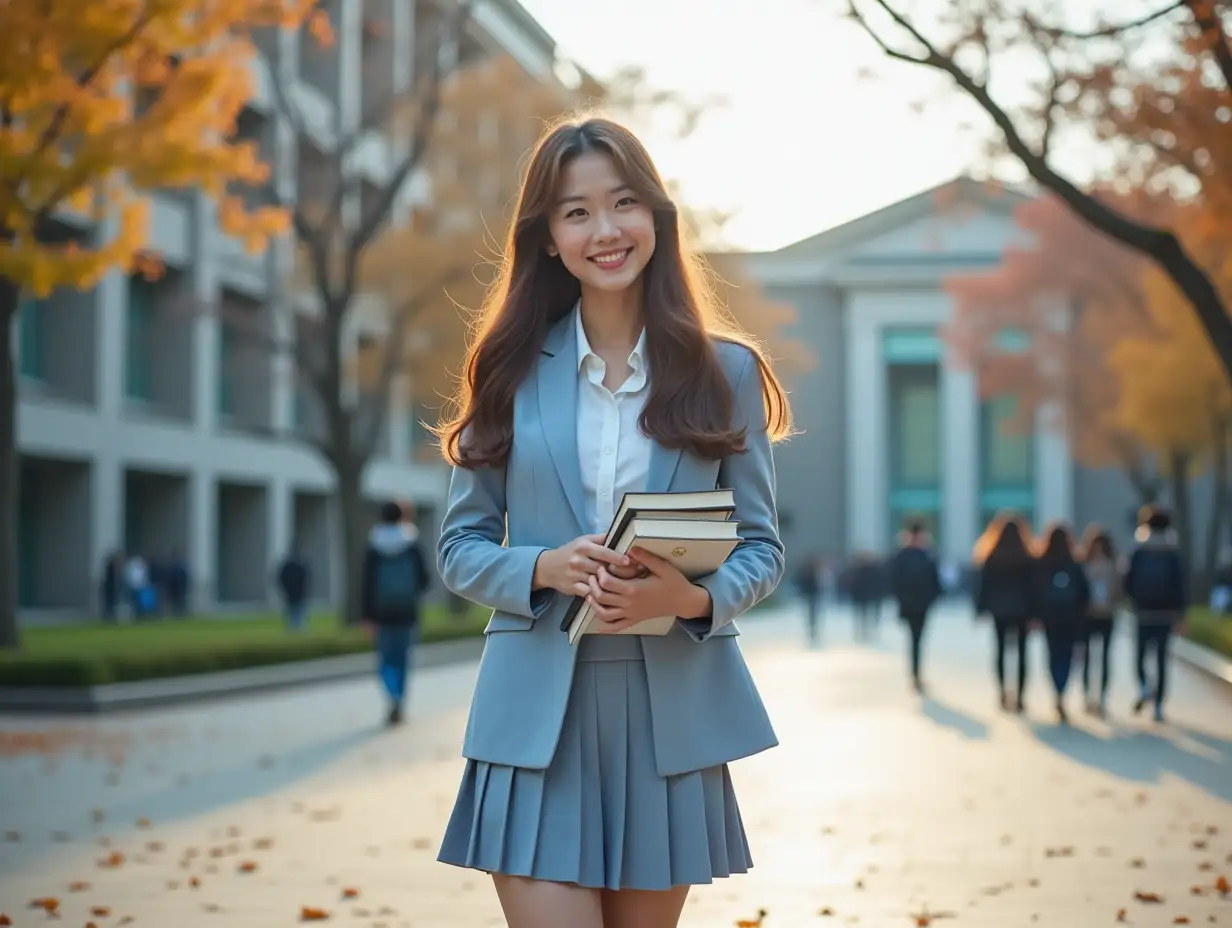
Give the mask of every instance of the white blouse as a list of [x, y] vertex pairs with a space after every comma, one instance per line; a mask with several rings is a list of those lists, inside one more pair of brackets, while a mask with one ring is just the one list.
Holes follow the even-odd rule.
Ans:
[[593, 352], [586, 336], [579, 307], [574, 310], [578, 354], [578, 373], [579, 377], [577, 439], [588, 529], [592, 533], [606, 532], [624, 493], [645, 490], [652, 444], [637, 425], [649, 391], [649, 374], [646, 362], [644, 329], [628, 358], [631, 374], [614, 393], [603, 385], [606, 369], [605, 361]]

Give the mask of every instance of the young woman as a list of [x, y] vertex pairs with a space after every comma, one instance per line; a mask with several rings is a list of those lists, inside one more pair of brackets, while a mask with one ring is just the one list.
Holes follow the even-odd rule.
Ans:
[[[1083, 670], [1082, 676], [1087, 712], [1103, 718], [1106, 714], [1106, 699], [1110, 678], [1110, 649], [1115, 617], [1123, 598], [1122, 575], [1111, 536], [1097, 525], [1089, 526], [1084, 538], [1082, 561], [1090, 591], [1090, 599], [1082, 638]], [[1092, 672], [1093, 650], [1098, 640], [1100, 649], [1100, 672], [1097, 695], [1092, 691], [1096, 681]]]
[[[1025, 530], [1013, 514], [1000, 514], [990, 522], [974, 549], [973, 560], [979, 572], [976, 600], [976, 614], [992, 616], [995, 633], [995, 668], [1000, 694], [1000, 705], [1004, 710], [1025, 711], [1024, 694], [1027, 680], [1026, 641], [1033, 612], [1034, 578], [1034, 564]], [[1006, 687], [1005, 660], [1011, 641], [1016, 650], [1017, 664], [1017, 680], [1014, 700]]]
[[[531, 156], [501, 268], [466, 358], [456, 414], [439, 428], [444, 450], [454, 469], [437, 553], [445, 586], [492, 610], [463, 746], [466, 768], [438, 859], [490, 873], [510, 928], [667, 928], [677, 925], [690, 886], [748, 870], [751, 859], [727, 764], [778, 743], [736, 641], [735, 619], [774, 590], [783, 573], [783, 548], [777, 532], [771, 442], [789, 431], [787, 399], [762, 353], [709, 303], [699, 266], [685, 251], [678, 213], [642, 144], [626, 129], [604, 118], [559, 124], [542, 138]], [[639, 550], [624, 558], [602, 547], [602, 537], [625, 491], [700, 491], [718, 486], [734, 490], [741, 542], [719, 571], [691, 583], [670, 564]], [[572, 647], [558, 625], [575, 596], [593, 603], [602, 626]], [[680, 619], [667, 636], [638, 636], [638, 623], [668, 613]]]
[[1090, 592], [1085, 572], [1075, 557], [1071, 533], [1065, 525], [1057, 524], [1050, 527], [1042, 539], [1037, 556], [1036, 595], [1036, 614], [1043, 626], [1048, 648], [1050, 674], [1054, 687], [1056, 715], [1060, 724], [1068, 724], [1068, 717], [1064, 704], [1064, 697], [1072, 667], [1075, 648], [1085, 628], [1086, 614], [1090, 598]]

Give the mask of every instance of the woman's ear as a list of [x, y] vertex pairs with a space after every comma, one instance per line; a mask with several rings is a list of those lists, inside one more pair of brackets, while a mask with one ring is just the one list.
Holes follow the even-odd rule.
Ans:
[[559, 251], [553, 243], [550, 240], [545, 246], [545, 250], [548, 255], [552, 257], [556, 257], [559, 255]]

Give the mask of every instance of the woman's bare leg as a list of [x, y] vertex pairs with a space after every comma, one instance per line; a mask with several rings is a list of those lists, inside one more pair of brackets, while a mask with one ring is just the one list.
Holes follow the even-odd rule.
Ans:
[[686, 885], [662, 891], [627, 890], [613, 891], [606, 890], [602, 892], [603, 928], [677, 928], [690, 888]]
[[493, 880], [508, 928], [605, 928], [599, 891], [567, 883], [552, 882], [492, 873]]

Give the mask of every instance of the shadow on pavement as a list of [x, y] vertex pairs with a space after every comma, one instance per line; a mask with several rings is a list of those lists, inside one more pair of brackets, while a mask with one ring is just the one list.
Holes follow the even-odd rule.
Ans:
[[1232, 803], [1232, 742], [1195, 729], [1177, 725], [1163, 726], [1158, 730], [1114, 728], [1109, 735], [1103, 736], [1079, 727], [1062, 727], [1033, 722], [1030, 729], [1042, 744], [1075, 761], [1132, 782], [1153, 783], [1170, 773], [1223, 800]]
[[921, 702], [921, 711], [924, 716], [942, 728], [950, 729], [970, 740], [979, 740], [988, 738], [989, 728], [985, 723], [941, 702], [930, 696], [925, 696]]

